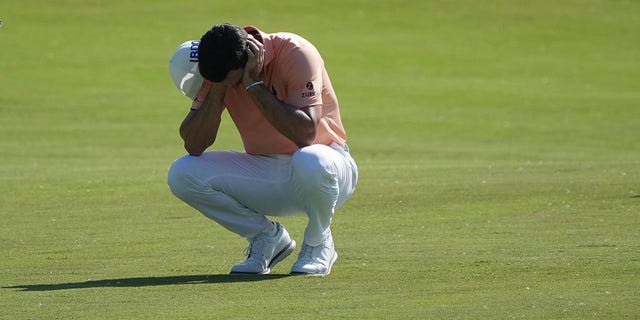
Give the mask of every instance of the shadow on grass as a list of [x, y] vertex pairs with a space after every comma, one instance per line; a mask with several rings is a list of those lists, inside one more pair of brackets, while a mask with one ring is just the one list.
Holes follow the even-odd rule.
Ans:
[[150, 277], [125, 278], [117, 279], [91, 280], [81, 282], [77, 282], [53, 284], [31, 284], [2, 287], [8, 289], [17, 289], [17, 291], [50, 291], [76, 289], [98, 288], [119, 287], [143, 287], [172, 285], [195, 284], [229, 283], [252, 282], [272, 280], [293, 276], [288, 274], [250, 275], [192, 275], [182, 276]]

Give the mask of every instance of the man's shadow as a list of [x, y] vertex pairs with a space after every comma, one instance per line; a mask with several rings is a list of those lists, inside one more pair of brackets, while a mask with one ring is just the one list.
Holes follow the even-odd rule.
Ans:
[[52, 284], [28, 284], [2, 287], [8, 289], [15, 289], [18, 291], [51, 291], [75, 289], [100, 288], [117, 287], [143, 287], [191, 284], [206, 284], [221, 283], [252, 282], [272, 280], [288, 277], [293, 275], [287, 274], [249, 275], [231, 275], [226, 274], [222, 275], [195, 275], [177, 276], [155, 277], [142, 277], [98, 280], [90, 280], [82, 282], [76, 282]]

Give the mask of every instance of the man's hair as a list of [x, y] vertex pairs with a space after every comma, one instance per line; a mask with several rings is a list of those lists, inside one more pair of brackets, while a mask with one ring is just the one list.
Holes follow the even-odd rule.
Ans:
[[226, 23], [215, 25], [202, 36], [198, 49], [199, 71], [204, 78], [213, 82], [219, 82], [225, 79], [229, 71], [244, 67], [248, 58], [246, 50], [247, 46], [247, 32], [238, 26]]

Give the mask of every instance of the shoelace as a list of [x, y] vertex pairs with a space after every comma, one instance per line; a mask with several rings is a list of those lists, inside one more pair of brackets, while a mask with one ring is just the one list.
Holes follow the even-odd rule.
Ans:
[[[258, 257], [258, 255], [260, 255], [264, 256], [264, 252], [263, 248], [266, 240], [262, 237], [261, 236], [257, 236], [257, 237], [251, 240], [248, 247], [246, 247], [244, 251], [244, 255], [248, 258], [252, 257], [253, 256]], [[259, 257], [262, 258], [264, 257]]]
[[247, 246], [244, 250], [243, 255], [247, 257], [247, 258], [250, 257], [251, 253], [251, 250], [252, 246], [250, 243], [249, 246]]
[[[244, 253], [244, 255], [248, 258], [252, 256], [252, 253], [259, 253], [263, 256], [259, 258], [264, 258], [264, 249], [263, 249], [266, 243], [270, 237], [267, 236], [262, 234], [260, 234], [254, 238], [250, 241], [249, 246], [245, 248]], [[279, 232], [279, 225], [277, 225], [277, 232]], [[253, 252], [255, 251], [252, 249], [256, 249], [257, 252]]]
[[313, 247], [312, 247], [308, 245], [304, 244], [301, 249], [301, 251], [299, 255], [300, 257], [304, 257], [310, 259], [312, 258]]

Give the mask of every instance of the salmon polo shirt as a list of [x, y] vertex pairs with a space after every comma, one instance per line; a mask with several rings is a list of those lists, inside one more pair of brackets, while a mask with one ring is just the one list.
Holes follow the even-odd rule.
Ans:
[[[261, 75], [264, 84], [279, 100], [295, 107], [321, 106], [321, 117], [316, 130], [316, 137], [314, 143], [328, 145], [334, 142], [341, 146], [345, 145], [346, 135], [341, 121], [338, 102], [322, 59], [317, 49], [309, 42], [300, 36], [290, 33], [279, 33], [267, 34], [250, 25], [243, 28], [264, 44], [265, 53], [263, 69]], [[222, 107], [227, 109], [241, 137], [246, 153], [261, 155], [278, 154], [293, 154], [299, 147], [279, 132], [270, 124], [245, 90], [243, 85], [228, 87]]]

